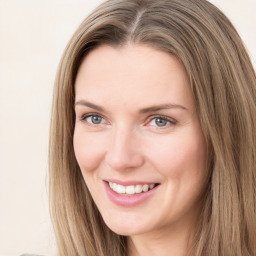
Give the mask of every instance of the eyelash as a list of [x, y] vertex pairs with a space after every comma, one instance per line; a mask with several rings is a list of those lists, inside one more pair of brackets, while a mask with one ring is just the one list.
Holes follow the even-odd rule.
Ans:
[[152, 122], [154, 120], [160, 119], [168, 122], [170, 124], [168, 125], [166, 125], [162, 127], [161, 126], [156, 126], [161, 129], [162, 128], [162, 129], [170, 126], [171, 125], [172, 126], [177, 124], [177, 121], [171, 118], [161, 115], [154, 115], [156, 116], [151, 116], [149, 121], [147, 122], [148, 124]]
[[96, 113], [88, 113], [90, 114], [86, 114], [82, 116], [80, 120], [83, 121], [92, 126], [97, 126], [97, 124], [93, 124], [89, 123], [86, 119], [90, 117], [97, 117], [101, 118], [105, 120], [106, 119], [102, 116]]
[[[168, 122], [169, 124], [168, 128], [170, 125], [173, 126], [177, 124], [177, 121], [174, 119], [170, 118], [166, 116], [160, 115], [153, 115], [155, 116], [150, 116], [149, 122], [148, 120], [146, 123], [146, 124], [150, 124], [152, 121], [157, 119], [161, 119]], [[90, 114], [86, 114], [81, 117], [80, 120], [85, 122], [89, 125], [94, 126], [102, 125], [100, 124], [93, 124], [87, 121], [86, 119], [90, 117], [97, 117], [101, 118], [105, 120], [105, 118], [103, 116], [96, 113], [88, 113]], [[167, 127], [167, 125], [166, 125], [162, 127], [160, 126], [155, 126], [161, 129], [163, 129]]]

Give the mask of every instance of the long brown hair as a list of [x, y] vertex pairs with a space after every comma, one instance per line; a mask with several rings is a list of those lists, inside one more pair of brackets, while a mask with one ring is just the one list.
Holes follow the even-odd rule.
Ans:
[[209, 155], [209, 179], [205, 193], [200, 226], [194, 239], [193, 256], [236, 256], [256, 256], [256, 81], [255, 73], [242, 41], [231, 23], [220, 10], [205, 0], [109, 0], [100, 5], [89, 17], [85, 19], [73, 36], [66, 48], [59, 66], [55, 84], [51, 125], [49, 160], [50, 174], [50, 208], [60, 256], [78, 255], [82, 256], [122, 256], [127, 254], [126, 238], [113, 233], [104, 223], [88, 191], [75, 158], [73, 146], [73, 137], [75, 117], [74, 110], [74, 83], [79, 65], [88, 52], [103, 44], [121, 46], [127, 43], [146, 44], [176, 56], [183, 64], [188, 74], [205, 138], [207, 142]]

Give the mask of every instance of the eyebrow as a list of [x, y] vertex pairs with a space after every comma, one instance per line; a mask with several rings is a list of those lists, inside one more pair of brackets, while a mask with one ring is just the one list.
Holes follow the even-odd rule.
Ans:
[[[154, 112], [166, 109], [170, 109], [177, 108], [183, 110], [188, 110], [187, 108], [181, 105], [177, 104], [159, 104], [161, 105], [157, 105], [145, 108], [139, 110], [139, 112], [143, 114], [146, 113]], [[75, 103], [75, 106], [79, 105], [86, 106], [93, 109], [98, 110], [96, 111], [106, 112], [104, 108], [100, 106], [95, 104], [88, 101], [82, 100], [80, 100]]]
[[98, 111], [105, 112], [104, 108], [100, 106], [84, 100], [80, 100], [76, 102], [75, 101], [75, 106], [79, 105], [84, 106], [86, 106], [90, 108], [94, 109]]
[[188, 110], [187, 108], [181, 105], [175, 104], [160, 104], [162, 105], [158, 105], [150, 107], [144, 108], [140, 110], [141, 113], [145, 113], [154, 112], [166, 109], [171, 109], [176, 108], [184, 110]]

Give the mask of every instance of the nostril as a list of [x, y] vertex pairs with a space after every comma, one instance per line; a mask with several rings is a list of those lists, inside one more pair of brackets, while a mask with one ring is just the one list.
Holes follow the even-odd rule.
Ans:
[[120, 152], [122, 151], [116, 152], [108, 152], [106, 155], [105, 160], [108, 166], [112, 167], [110, 168], [119, 171], [133, 169], [133, 168], [137, 168], [143, 165], [144, 161], [142, 155], [137, 154], [134, 152], [127, 152], [127, 150], [124, 152]]

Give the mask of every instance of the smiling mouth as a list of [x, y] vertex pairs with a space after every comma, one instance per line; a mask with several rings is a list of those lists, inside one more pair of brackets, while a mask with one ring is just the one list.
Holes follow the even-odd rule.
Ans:
[[148, 184], [144, 184], [132, 185], [126, 186], [112, 182], [107, 182], [109, 186], [112, 190], [118, 194], [122, 195], [131, 196], [135, 194], [139, 194], [147, 192], [151, 190], [160, 184], [156, 183]]

